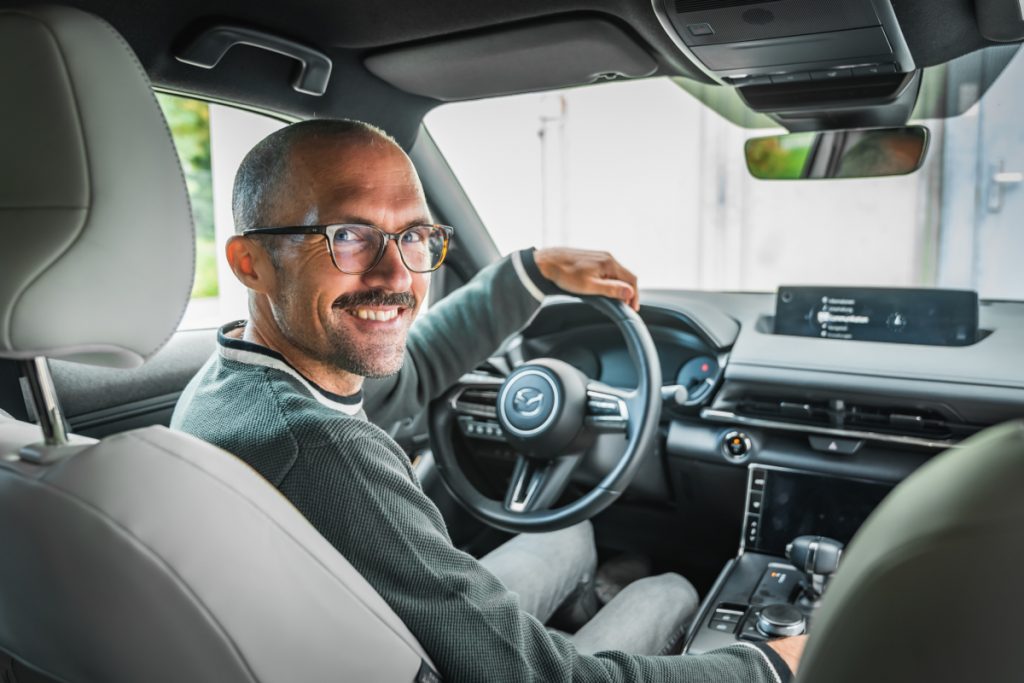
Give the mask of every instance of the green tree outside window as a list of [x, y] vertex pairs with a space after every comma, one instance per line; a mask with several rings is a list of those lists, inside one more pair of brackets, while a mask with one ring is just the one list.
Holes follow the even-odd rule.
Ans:
[[209, 108], [206, 102], [157, 93], [157, 98], [170, 128], [184, 173], [191, 201], [196, 231], [196, 271], [192, 294], [193, 298], [218, 296], [211, 162]]

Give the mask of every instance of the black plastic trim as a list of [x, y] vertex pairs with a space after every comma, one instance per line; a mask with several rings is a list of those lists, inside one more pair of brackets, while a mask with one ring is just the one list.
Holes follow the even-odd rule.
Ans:
[[333, 66], [332, 60], [323, 52], [302, 44], [264, 31], [233, 25], [212, 25], [179, 49], [174, 57], [180, 62], [205, 69], [213, 69], [231, 48], [240, 45], [250, 46], [289, 57], [299, 62], [300, 67], [292, 83], [293, 89], [300, 93], [313, 96], [322, 96], [326, 92]]

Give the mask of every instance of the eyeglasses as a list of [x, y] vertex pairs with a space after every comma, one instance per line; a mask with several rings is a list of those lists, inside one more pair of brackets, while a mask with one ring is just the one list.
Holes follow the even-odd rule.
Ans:
[[449, 243], [454, 231], [452, 227], [441, 225], [413, 225], [397, 233], [389, 233], [373, 226], [353, 224], [250, 228], [243, 230], [242, 235], [295, 235], [318, 234], [324, 236], [334, 265], [341, 272], [352, 275], [359, 275], [370, 271], [381, 261], [390, 240], [395, 240], [402, 261], [408, 270], [417, 273], [433, 272], [439, 268], [447, 255]]

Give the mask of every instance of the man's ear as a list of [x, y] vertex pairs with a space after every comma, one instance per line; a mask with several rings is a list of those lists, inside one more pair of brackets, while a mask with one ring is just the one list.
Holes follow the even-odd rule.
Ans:
[[257, 293], [267, 294], [273, 286], [275, 270], [269, 255], [258, 241], [239, 235], [232, 235], [226, 242], [225, 253], [229, 266], [236, 277], [243, 285]]

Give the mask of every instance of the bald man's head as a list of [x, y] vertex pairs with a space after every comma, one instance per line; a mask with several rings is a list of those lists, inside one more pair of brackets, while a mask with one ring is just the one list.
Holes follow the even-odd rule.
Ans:
[[[232, 208], [236, 234], [253, 227], [271, 227], [277, 224], [282, 201], [296, 189], [290, 185], [295, 178], [293, 162], [296, 151], [328, 145], [338, 148], [349, 146], [398, 146], [393, 138], [377, 127], [353, 120], [314, 119], [293, 124], [271, 134], [258, 143], [244, 158], [235, 177], [232, 200]], [[344, 163], [344, 158], [339, 158], [337, 163]]]
[[[300, 230], [291, 233], [235, 235], [226, 244], [226, 256], [234, 274], [249, 290], [250, 327], [255, 339], [279, 351], [298, 365], [327, 368], [363, 378], [391, 375], [402, 366], [407, 331], [429, 289], [430, 273], [409, 270], [398, 242], [379, 241], [380, 253], [372, 268], [355, 274], [337, 267], [336, 249], [346, 250], [348, 232], [305, 233]], [[292, 125], [265, 138], [244, 158], [235, 181], [233, 207], [237, 233], [247, 229], [360, 224], [394, 236], [412, 227], [433, 224], [417, 171], [401, 147], [379, 129], [355, 121], [317, 120]]]

